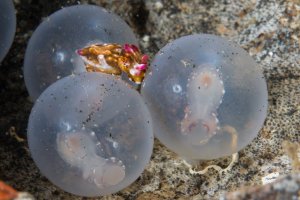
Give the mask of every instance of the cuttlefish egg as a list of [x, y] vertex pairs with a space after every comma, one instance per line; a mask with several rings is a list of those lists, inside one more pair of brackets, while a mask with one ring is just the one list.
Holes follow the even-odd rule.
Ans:
[[141, 93], [150, 110], [155, 125], [154, 132], [159, 140], [169, 148], [183, 157], [189, 159], [212, 159], [233, 154], [246, 146], [256, 137], [264, 122], [267, 112], [267, 91], [266, 82], [259, 67], [249, 55], [240, 47], [217, 36], [205, 34], [198, 34], [179, 38], [163, 47], [154, 57], [141, 89]]
[[127, 25], [125, 21], [115, 14], [95, 5], [77, 5], [63, 8], [52, 14], [43, 21], [37, 28], [32, 35], [27, 46], [24, 61], [24, 73], [25, 83], [30, 96], [35, 101], [42, 92], [50, 85], [59, 79], [72, 74], [76, 74], [87, 71], [83, 61], [76, 51], [85, 47], [93, 44], [116, 43], [122, 45], [127, 43], [137, 45], [137, 40], [131, 28]]
[[150, 159], [153, 146], [153, 133], [151, 116], [143, 100], [138, 92], [130, 87], [123, 81], [113, 76], [100, 73], [89, 72], [62, 78], [47, 88], [36, 101], [29, 117], [28, 130], [28, 141], [31, 154], [38, 168], [51, 182], [67, 192], [82, 196], [101, 196], [118, 192], [131, 184], [140, 176]]
[[0, 22], [1, 26], [0, 33], [0, 64], [3, 59], [8, 51], [13, 41], [14, 36], [16, 28], [16, 18], [14, 5], [12, 0], [1, 0], [0, 3]]

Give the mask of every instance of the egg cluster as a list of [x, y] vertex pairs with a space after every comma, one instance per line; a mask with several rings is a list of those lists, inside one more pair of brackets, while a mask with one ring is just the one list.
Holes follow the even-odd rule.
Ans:
[[[137, 41], [133, 33], [126, 23], [117, 16], [100, 7], [89, 5], [79, 5], [61, 9], [46, 19], [33, 34], [27, 47], [24, 64], [24, 75], [27, 88], [32, 99], [36, 101], [29, 118], [28, 133], [29, 147], [35, 162], [43, 174], [56, 185], [71, 193], [84, 196], [98, 196], [114, 193], [130, 185], [143, 171], [151, 156], [153, 145], [153, 136], [151, 116], [142, 98], [136, 90], [116, 76], [108, 75], [109, 74], [121, 75], [123, 71], [127, 72], [131, 79], [136, 78], [140, 82], [147, 63], [147, 57], [141, 54], [137, 46]], [[140, 74], [131, 74], [132, 69], [136, 69]], [[124, 66], [118, 68], [120, 61]]]
[[[30, 39], [26, 52], [24, 64], [25, 82], [30, 95], [35, 103], [29, 118], [28, 133], [29, 146], [33, 159], [43, 174], [56, 185], [73, 194], [85, 196], [96, 196], [114, 193], [126, 187], [138, 178], [149, 161], [153, 146], [153, 131], [159, 140], [172, 150], [184, 158], [201, 160], [217, 158], [235, 153], [246, 146], [256, 136], [266, 117], [267, 103], [267, 92], [266, 83], [261, 71], [248, 54], [239, 47], [217, 36], [203, 34], [186, 36], [169, 43], [158, 52], [147, 71], [148, 57], [140, 52], [136, 38], [126, 23], [117, 16], [100, 7], [89, 5], [78, 5], [61, 9], [49, 17], [39, 26]], [[133, 87], [141, 84], [141, 95]]]

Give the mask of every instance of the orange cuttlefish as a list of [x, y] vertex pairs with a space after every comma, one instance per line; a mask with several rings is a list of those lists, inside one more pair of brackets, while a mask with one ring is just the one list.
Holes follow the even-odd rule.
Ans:
[[109, 74], [120, 75], [125, 72], [131, 80], [137, 84], [141, 84], [146, 72], [147, 68], [148, 56], [141, 53], [137, 46], [130, 44], [121, 45], [113, 43], [109, 44], [93, 44], [82, 49], [77, 50], [77, 54], [79, 54], [83, 60], [86, 66], [86, 70], [89, 72], [101, 72]]

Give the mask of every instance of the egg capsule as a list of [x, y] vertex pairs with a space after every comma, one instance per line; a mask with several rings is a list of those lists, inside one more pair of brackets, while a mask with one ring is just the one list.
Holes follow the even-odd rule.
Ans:
[[12, 0], [1, 0], [0, 3], [0, 22], [1, 26], [0, 35], [0, 64], [3, 59], [7, 53], [13, 41], [14, 36], [16, 27], [16, 22], [15, 9]]
[[78, 55], [77, 50], [95, 44], [116, 43], [122, 45], [127, 43], [137, 45], [137, 40], [134, 34], [128, 25], [120, 18], [116, 15], [100, 7], [92, 5], [77, 5], [75, 6], [65, 7], [49, 16], [40, 24], [31, 37], [26, 50], [24, 62], [24, 73], [25, 83], [31, 98], [35, 101], [43, 90], [59, 79], [72, 74], [76, 74], [87, 71], [84, 64], [84, 60]]
[[234, 44], [214, 35], [201, 34], [182, 37], [168, 44], [159, 51], [152, 62], [141, 89], [141, 93], [149, 108], [155, 125], [154, 132], [159, 140], [172, 150], [188, 160], [201, 160], [218, 158], [235, 153], [249, 144], [258, 133], [264, 122], [267, 111], [267, 91], [266, 82], [260, 69], [250, 56], [242, 49]]
[[29, 118], [28, 131], [29, 147], [33, 158], [42, 173], [53, 183], [68, 192], [83, 196], [101, 196], [114, 193], [126, 187], [138, 178], [149, 161], [153, 146], [153, 137], [151, 116], [139, 93], [132, 89], [122, 81], [113, 76], [99, 73], [92, 72], [68, 76], [56, 82], [47, 88], [36, 101]]

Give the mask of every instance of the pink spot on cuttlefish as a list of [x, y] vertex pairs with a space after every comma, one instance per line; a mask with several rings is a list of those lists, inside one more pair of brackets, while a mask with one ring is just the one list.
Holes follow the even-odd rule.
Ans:
[[138, 47], [132, 44], [125, 44], [123, 48], [126, 53], [132, 53], [139, 52], [139, 51]]
[[145, 64], [136, 64], [135, 66], [134, 64], [134, 69], [141, 71], [142, 71], [147, 69], [147, 65]]

